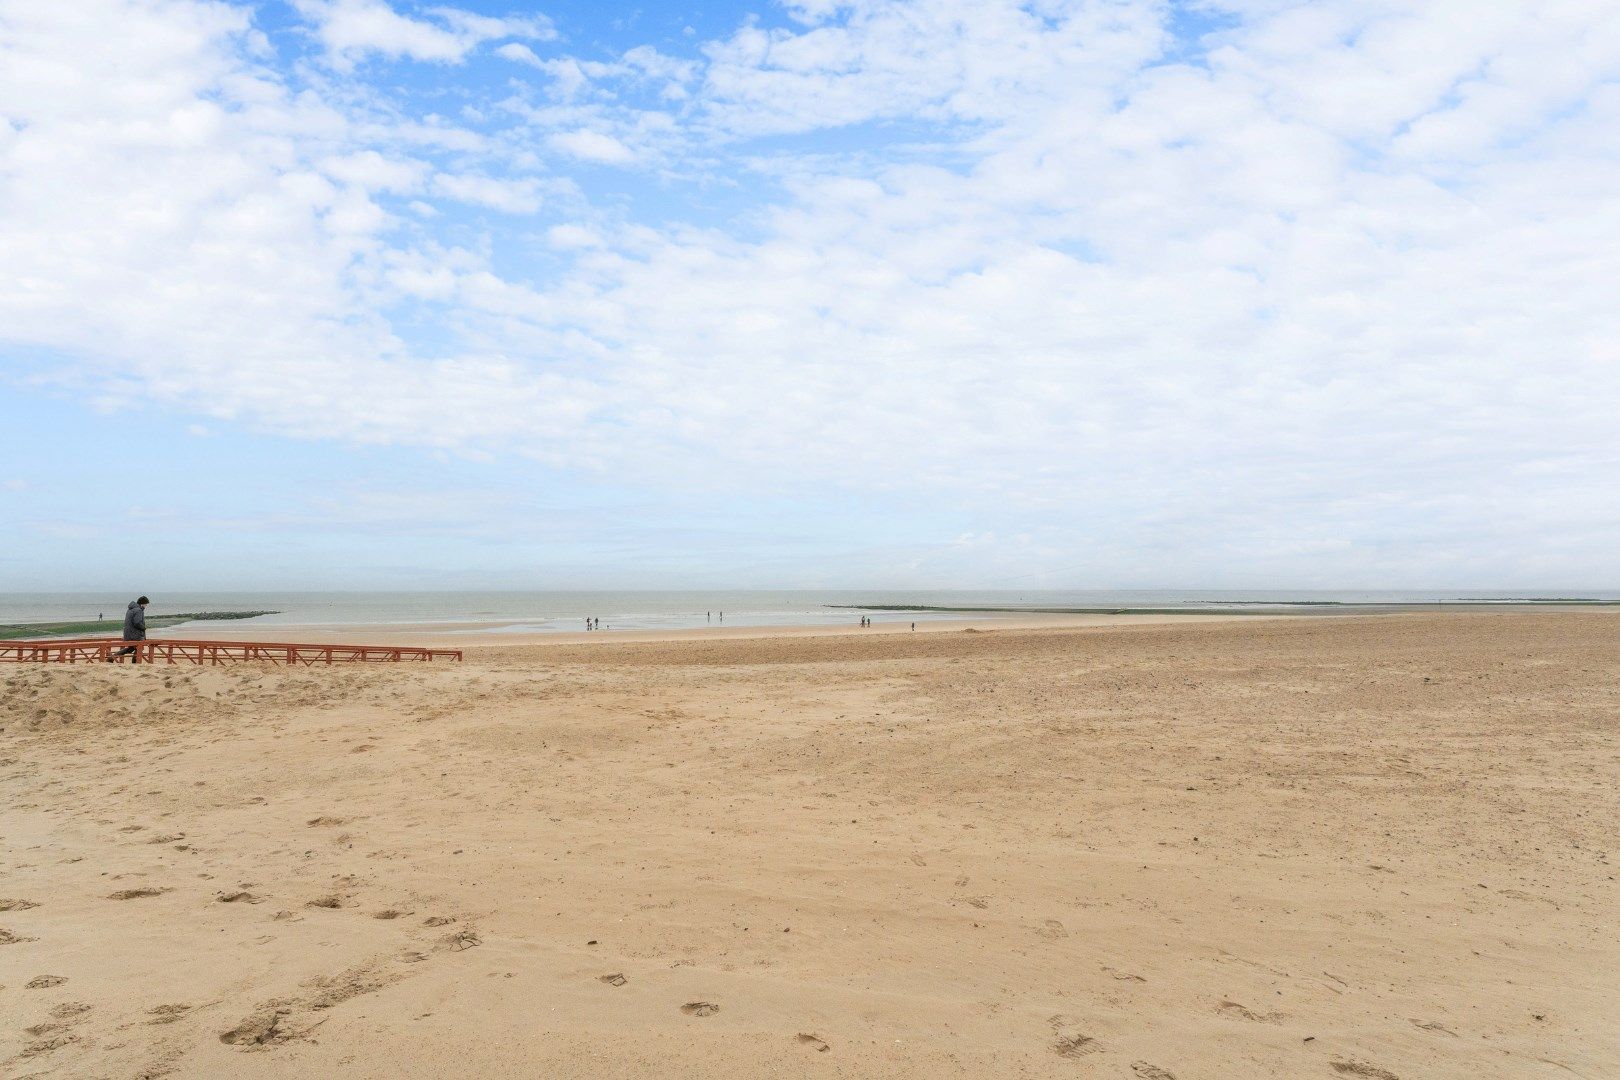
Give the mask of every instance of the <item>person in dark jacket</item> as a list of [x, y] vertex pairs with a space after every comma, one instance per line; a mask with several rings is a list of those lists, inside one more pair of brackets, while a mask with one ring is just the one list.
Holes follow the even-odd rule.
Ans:
[[[146, 637], [145, 608], [149, 603], [148, 597], [142, 596], [131, 602], [126, 609], [123, 626], [122, 639], [127, 642], [134, 641], [144, 641]], [[131, 646], [109, 653], [108, 662], [112, 662], [116, 659], [125, 655], [135, 654], [134, 662], [138, 663], [138, 647]]]

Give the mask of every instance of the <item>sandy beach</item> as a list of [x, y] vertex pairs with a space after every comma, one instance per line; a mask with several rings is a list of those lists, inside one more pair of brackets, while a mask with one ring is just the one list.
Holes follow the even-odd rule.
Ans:
[[1620, 613], [1506, 611], [1278, 619], [1209, 617], [927, 626], [918, 632], [756, 631], [484, 641], [453, 634], [465, 663], [324, 668], [10, 667], [0, 674], [0, 1075], [7, 1077], [652, 1077], [1595, 1078], [1620, 1076], [1620, 910], [1611, 847], [1620, 810]]

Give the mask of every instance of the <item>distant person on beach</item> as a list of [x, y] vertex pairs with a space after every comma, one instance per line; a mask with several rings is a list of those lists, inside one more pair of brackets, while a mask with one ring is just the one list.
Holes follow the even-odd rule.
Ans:
[[916, 626], [915, 622], [910, 623], [910, 628], [912, 632], [915, 632]]
[[[146, 627], [144, 609], [149, 603], [148, 597], [142, 595], [136, 600], [129, 603], [125, 614], [121, 640], [138, 642], [146, 640]], [[134, 653], [135, 659], [131, 662], [138, 663], [138, 646], [129, 646], [109, 653], [107, 662], [114, 662], [116, 658]]]

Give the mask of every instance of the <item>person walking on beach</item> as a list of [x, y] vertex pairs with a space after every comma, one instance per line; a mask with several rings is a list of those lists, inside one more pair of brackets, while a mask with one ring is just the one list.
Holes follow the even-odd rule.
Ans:
[[[149, 603], [149, 598], [143, 595], [128, 605], [123, 622], [122, 640], [138, 642], [146, 640], [146, 627], [144, 609]], [[117, 658], [134, 653], [135, 659], [131, 661], [138, 664], [138, 646], [129, 646], [109, 653], [106, 662], [114, 662]]]

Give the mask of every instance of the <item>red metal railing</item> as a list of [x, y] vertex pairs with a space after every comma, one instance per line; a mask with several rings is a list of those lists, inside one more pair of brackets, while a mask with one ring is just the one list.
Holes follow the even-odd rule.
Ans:
[[[214, 665], [243, 661], [255, 661], [287, 666], [344, 663], [376, 663], [441, 660], [462, 661], [462, 651], [413, 647], [328, 644], [297, 644], [167, 639], [128, 642], [117, 639], [89, 638], [73, 639], [0, 641], [0, 663], [49, 663], [120, 662]], [[119, 655], [124, 649], [135, 649], [134, 653]]]

